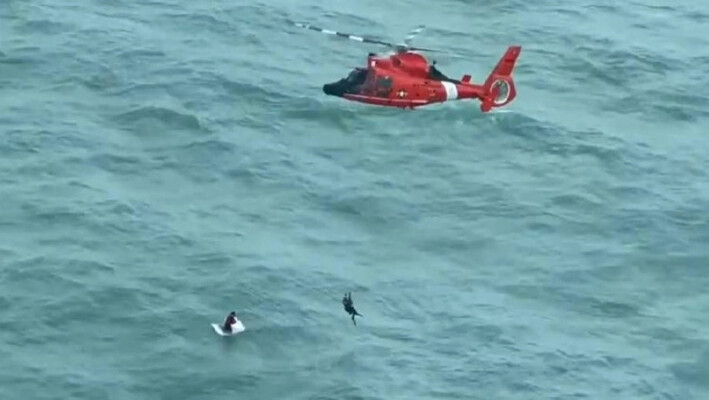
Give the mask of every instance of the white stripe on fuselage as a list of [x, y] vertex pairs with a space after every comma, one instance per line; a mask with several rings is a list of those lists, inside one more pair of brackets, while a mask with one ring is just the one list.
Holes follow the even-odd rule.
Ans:
[[445, 81], [440, 81], [443, 86], [446, 92], [446, 101], [451, 100], [456, 100], [458, 97], [458, 93], [456, 85], [453, 83]]

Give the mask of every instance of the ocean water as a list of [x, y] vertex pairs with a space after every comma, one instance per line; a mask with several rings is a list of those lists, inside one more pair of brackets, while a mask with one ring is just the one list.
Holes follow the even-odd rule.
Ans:
[[[709, 399], [709, 138], [709, 3], [700, 1], [423, 1], [132, 1], [4, 0], [0, 1], [0, 399], [568, 399]], [[428, 26], [414, 44], [460, 53], [466, 58], [438, 57], [438, 66], [445, 74], [483, 80], [510, 43], [524, 47], [515, 72], [519, 98], [503, 111], [482, 115], [476, 102], [447, 103], [413, 111], [371, 107], [325, 96], [320, 88], [366, 62], [366, 53], [383, 49], [298, 29], [291, 21], [306, 21], [331, 29], [398, 40], [420, 22]], [[233, 338], [217, 337], [209, 326], [234, 309], [248, 330]], [[339, 301], [349, 290], [362, 317], [354, 327]]]

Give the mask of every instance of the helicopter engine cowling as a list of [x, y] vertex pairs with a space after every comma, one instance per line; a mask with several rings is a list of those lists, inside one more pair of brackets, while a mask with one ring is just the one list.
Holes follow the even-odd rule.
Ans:
[[415, 53], [403, 53], [390, 56], [392, 66], [400, 69], [415, 77], [426, 78], [428, 77], [429, 66], [427, 60], [422, 55]]

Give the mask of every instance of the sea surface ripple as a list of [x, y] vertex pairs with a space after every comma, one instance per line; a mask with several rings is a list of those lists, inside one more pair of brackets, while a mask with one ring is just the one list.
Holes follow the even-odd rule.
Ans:
[[[252, 1], [3, 0], [0, 9], [0, 399], [526, 399], [709, 399], [709, 139], [709, 3], [698, 1], [474, 1], [470, 0]], [[448, 103], [414, 111], [370, 107], [325, 96], [320, 88], [365, 62], [367, 52], [383, 50], [293, 27], [293, 20], [398, 41], [420, 22], [428, 25], [415, 44], [456, 52], [467, 58], [438, 57], [439, 70], [454, 77], [469, 73], [480, 82], [511, 43], [524, 46], [515, 75], [519, 97], [505, 110], [483, 115], [475, 102]], [[223, 341], [209, 327], [234, 309], [248, 331]], [[362, 318], [353, 327], [339, 301], [350, 290]]]

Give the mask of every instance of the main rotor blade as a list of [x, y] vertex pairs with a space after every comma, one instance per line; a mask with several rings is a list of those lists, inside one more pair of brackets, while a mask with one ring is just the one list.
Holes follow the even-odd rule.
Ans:
[[409, 34], [405, 37], [404, 42], [406, 45], [408, 47], [413, 39], [421, 32], [425, 29], [425, 25], [420, 25], [416, 27], [416, 28], [409, 32]]
[[412, 51], [421, 51], [437, 53], [447, 53], [446, 51], [433, 49], [416, 47], [408, 47], [405, 49]]
[[365, 43], [369, 43], [383, 45], [389, 47], [395, 47], [395, 45], [391, 43], [382, 41], [375, 39], [334, 31], [325, 29], [308, 24], [299, 23], [295, 23], [296, 26], [307, 29], [312, 30], [326, 34], [333, 35], [346, 38], [351, 40]]
[[432, 49], [415, 47], [410, 47], [405, 50], [412, 51], [421, 51], [440, 54], [449, 57], [454, 58], [465, 59], [469, 59], [468, 57], [452, 52], [449, 51]]

